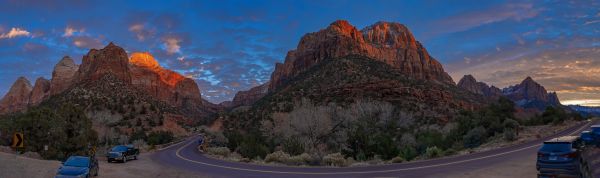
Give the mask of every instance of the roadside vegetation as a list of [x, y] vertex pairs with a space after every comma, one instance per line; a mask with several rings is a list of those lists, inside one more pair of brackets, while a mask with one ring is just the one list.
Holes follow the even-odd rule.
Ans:
[[307, 98], [293, 104], [292, 112], [277, 112], [272, 114], [271, 119], [261, 120], [259, 129], [243, 132], [231, 130], [227, 130], [223, 133], [210, 133], [209, 135], [219, 134], [227, 138], [212, 143], [214, 148], [208, 148], [207, 153], [226, 158], [230, 155], [234, 155], [234, 161], [249, 161], [290, 165], [352, 166], [367, 164], [396, 163], [424, 159], [430, 159], [457, 154], [458, 152], [476, 148], [492, 139], [502, 138], [507, 141], [515, 141], [524, 125], [553, 124], [560, 124], [568, 118], [575, 119], [582, 119], [575, 114], [567, 114], [563, 109], [550, 107], [540, 115], [526, 120], [517, 119], [514, 115], [514, 102], [501, 97], [498, 101], [476, 111], [463, 111], [449, 122], [445, 123], [429, 122], [416, 119], [390, 103], [378, 101], [360, 101], [344, 106], [331, 103], [327, 105], [316, 105]]
[[[0, 129], [2, 132], [0, 140], [0, 145], [10, 145], [12, 133], [19, 132], [24, 134], [24, 149], [19, 151], [30, 152], [36, 152], [46, 159], [52, 159], [63, 160], [72, 155], [87, 155], [89, 150], [88, 146], [96, 145], [98, 140], [97, 133], [92, 128], [92, 122], [85, 114], [83, 110], [75, 105], [71, 104], [66, 104], [56, 109], [51, 109], [47, 107], [39, 107], [31, 109], [25, 113], [7, 116], [0, 118]], [[48, 145], [48, 151], [44, 150], [44, 145]]]

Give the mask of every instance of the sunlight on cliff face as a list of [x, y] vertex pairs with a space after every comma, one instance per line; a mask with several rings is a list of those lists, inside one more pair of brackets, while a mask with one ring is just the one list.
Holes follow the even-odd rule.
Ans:
[[136, 66], [145, 68], [150, 70], [158, 74], [160, 78], [160, 80], [172, 87], [174, 87], [181, 81], [185, 79], [185, 77], [177, 73], [167, 69], [162, 68], [159, 64], [151, 54], [147, 52], [134, 52], [136, 53], [132, 53], [129, 61], [131, 64]]

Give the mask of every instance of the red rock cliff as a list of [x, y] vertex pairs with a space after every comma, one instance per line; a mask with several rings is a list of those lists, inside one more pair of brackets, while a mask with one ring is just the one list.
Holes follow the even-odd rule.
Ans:
[[131, 73], [131, 80], [133, 85], [145, 91], [156, 98], [176, 106], [182, 106], [186, 100], [192, 100], [201, 101], [201, 94], [199, 89], [194, 80], [185, 77], [173, 71], [162, 68], [150, 53], [132, 53], [129, 60]]
[[84, 81], [89, 80], [96, 80], [108, 74], [114, 75], [117, 78], [125, 82], [126, 83], [130, 83], [131, 81], [128, 65], [129, 64], [127, 54], [123, 48], [117, 46], [111, 43], [104, 48], [99, 50], [95, 49], [91, 49], [85, 56], [83, 56], [82, 62], [76, 75], [76, 82]]
[[19, 77], [13, 84], [10, 89], [6, 94], [0, 101], [0, 114], [19, 111], [27, 109], [29, 102], [31, 92], [32, 88], [30, 81], [23, 77]]
[[429, 55], [425, 48], [417, 41], [409, 30], [403, 25], [398, 23], [380, 22], [365, 28], [360, 31], [346, 21], [340, 20], [334, 22], [328, 27], [317, 32], [307, 34], [303, 36], [298, 45], [297, 49], [289, 51], [283, 64], [279, 63], [275, 65], [275, 70], [272, 74], [269, 89], [274, 90], [293, 77], [306, 70], [323, 60], [346, 56], [353, 54], [366, 56], [385, 63], [399, 69], [408, 76], [418, 79], [430, 80], [455, 85], [450, 76], [445, 72], [442, 66], [439, 62]]

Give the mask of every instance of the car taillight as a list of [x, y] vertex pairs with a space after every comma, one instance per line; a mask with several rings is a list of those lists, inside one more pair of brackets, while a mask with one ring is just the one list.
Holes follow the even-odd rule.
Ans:
[[567, 154], [564, 155], [560, 155], [563, 157], [568, 158], [576, 158], [577, 157], [577, 153], [575, 152]]

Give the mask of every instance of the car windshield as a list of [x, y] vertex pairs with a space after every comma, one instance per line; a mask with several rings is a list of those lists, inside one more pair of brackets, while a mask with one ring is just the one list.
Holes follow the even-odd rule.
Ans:
[[112, 148], [111, 151], [115, 151], [120, 152], [127, 151], [128, 147], [124, 146], [116, 146]]
[[571, 143], [565, 142], [553, 142], [549, 143], [544, 143], [540, 151], [547, 152], [567, 152], [571, 150]]
[[64, 164], [65, 166], [82, 167], [87, 167], [89, 164], [89, 158], [83, 157], [71, 157], [67, 159], [67, 160]]

